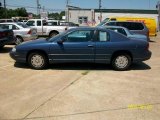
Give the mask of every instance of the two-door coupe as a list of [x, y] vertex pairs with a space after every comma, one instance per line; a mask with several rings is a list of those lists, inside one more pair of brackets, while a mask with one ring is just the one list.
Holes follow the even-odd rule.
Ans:
[[108, 29], [96, 27], [95, 28], [85, 27], [79, 27], [81, 28], [77, 28], [71, 29], [63, 33], [51, 38], [45, 39], [41, 39], [33, 41], [25, 42], [19, 45], [12, 49], [11, 53], [10, 51], [10, 56], [18, 62], [28, 63], [33, 69], [37, 69], [37, 70], [45, 68], [48, 64], [54, 63], [79, 62], [100, 63], [111, 64], [115, 70], [127, 70], [130, 66], [132, 62], [144, 61], [150, 59], [151, 55], [151, 53], [149, 50], [149, 44], [147, 41], [139, 40], [132, 40], [123, 35], [120, 34]]

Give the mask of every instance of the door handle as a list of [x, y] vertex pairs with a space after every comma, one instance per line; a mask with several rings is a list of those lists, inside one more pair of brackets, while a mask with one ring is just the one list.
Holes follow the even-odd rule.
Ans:
[[95, 47], [92, 45], [88, 45], [88, 47]]

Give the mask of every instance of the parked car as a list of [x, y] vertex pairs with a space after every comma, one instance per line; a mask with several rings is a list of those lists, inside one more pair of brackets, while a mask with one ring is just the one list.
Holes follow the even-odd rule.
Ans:
[[124, 27], [128, 29], [133, 33], [145, 35], [147, 36], [147, 40], [150, 41], [149, 35], [149, 31], [145, 24], [141, 22], [133, 22], [119, 21], [110, 21], [102, 24], [101, 22], [98, 26], [120, 26]]
[[12, 19], [0, 19], [0, 23], [10, 22], [14, 22], [14, 20]]
[[51, 38], [47, 39], [41, 39], [24, 43], [13, 48], [10, 54], [11, 57], [18, 62], [28, 63], [33, 69], [37, 69], [37, 70], [45, 68], [49, 63], [53, 63], [76, 62], [80, 62], [101, 63], [110, 63], [116, 71], [117, 70], [127, 70], [130, 66], [132, 62], [144, 61], [150, 59], [151, 55], [151, 53], [148, 49], [149, 47], [149, 43], [145, 41], [139, 40], [131, 40], [125, 36], [110, 30], [103, 28], [80, 27], [80, 28], [71, 29], [61, 34]]
[[33, 28], [36, 28], [37, 30], [38, 35], [45, 35], [51, 37], [56, 36], [56, 35], [65, 31], [68, 29], [72, 28], [74, 27], [62, 26], [57, 25], [55, 26], [47, 25], [47, 21], [42, 19], [31, 19], [25, 24]]
[[0, 27], [4, 29], [13, 30], [14, 34], [16, 38], [15, 42], [17, 45], [25, 41], [27, 41], [37, 39], [37, 30], [33, 28], [31, 28], [28, 26], [24, 24], [20, 23], [0, 23]]
[[123, 21], [138, 22], [143, 22], [149, 30], [149, 36], [157, 36], [157, 31], [159, 31], [159, 26], [158, 17], [154, 18], [147, 16], [149, 17], [131, 16], [133, 17], [129, 16], [118, 16], [120, 17], [116, 16], [117, 17], [111, 16], [113, 17], [108, 17], [101, 22], [101, 24], [104, 24], [110, 21]]
[[141, 34], [137, 34], [130, 32], [127, 28], [119, 26], [106, 26], [105, 28], [109, 29], [124, 35], [128, 37], [129, 38], [134, 39], [138, 39], [147, 41], [147, 36]]
[[16, 41], [15, 40], [14, 34], [12, 30], [7, 30], [0, 28], [0, 49], [4, 47], [4, 46], [8, 44], [12, 44]]

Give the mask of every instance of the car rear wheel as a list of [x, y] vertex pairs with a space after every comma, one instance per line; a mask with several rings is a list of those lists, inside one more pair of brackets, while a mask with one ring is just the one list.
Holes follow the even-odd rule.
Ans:
[[51, 32], [49, 35], [49, 37], [53, 37], [57, 35], [59, 33], [57, 32]]
[[48, 62], [46, 56], [45, 55], [41, 53], [35, 52], [36, 53], [31, 53], [28, 58], [28, 62], [30, 66], [34, 69], [39, 70], [43, 69], [47, 66]]
[[116, 55], [112, 60], [112, 66], [115, 70], [122, 71], [126, 70], [130, 67], [131, 63], [131, 57], [129, 55], [125, 54], [118, 54], [120, 55]]
[[20, 37], [16, 37], [15, 44], [18, 45], [22, 43], [23, 41], [24, 40]]

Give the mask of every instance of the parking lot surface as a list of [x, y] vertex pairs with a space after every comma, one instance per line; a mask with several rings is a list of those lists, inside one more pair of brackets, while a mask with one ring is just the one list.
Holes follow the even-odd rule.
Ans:
[[[117, 71], [113, 71], [109, 65], [93, 64], [62, 64], [50, 65], [48, 69], [38, 71], [30, 69], [27, 65], [15, 63], [9, 56], [9, 52], [14, 45], [7, 45], [4, 49], [0, 51], [0, 120], [6, 119], [10, 120], [15, 119], [45, 120], [115, 120], [159, 120], [160, 116], [160, 46], [160, 32], [156, 38], [151, 38], [150, 49], [153, 54], [151, 59], [142, 63], [138, 63], [133, 65], [129, 71], [125, 71], [121, 72]], [[138, 106], [139, 107], [129, 108], [130, 105]]]

